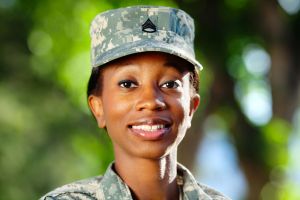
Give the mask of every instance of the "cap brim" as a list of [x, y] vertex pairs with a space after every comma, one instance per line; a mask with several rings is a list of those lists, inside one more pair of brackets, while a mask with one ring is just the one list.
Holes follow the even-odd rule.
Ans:
[[193, 57], [189, 55], [187, 55], [186, 50], [183, 50], [174, 45], [170, 44], [163, 43], [158, 41], [149, 39], [150, 40], [142, 40], [125, 44], [121, 46], [114, 48], [111, 49], [100, 55], [96, 55], [95, 62], [96, 63], [92, 63], [92, 67], [97, 67], [105, 64], [109, 62], [128, 55], [145, 52], [162, 52], [177, 56], [186, 60], [192, 64], [201, 71], [203, 69], [202, 65]]

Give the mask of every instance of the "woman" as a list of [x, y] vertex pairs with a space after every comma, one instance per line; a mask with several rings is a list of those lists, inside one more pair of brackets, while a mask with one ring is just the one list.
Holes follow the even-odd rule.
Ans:
[[193, 45], [194, 33], [194, 26], [192, 18], [184, 12], [173, 8], [149, 6], [137, 6], [107, 11], [96, 16], [91, 25], [92, 53], [92, 72], [88, 87], [88, 104], [100, 128], [105, 128], [112, 141], [114, 150], [115, 160], [108, 168], [104, 175], [73, 183], [60, 187], [46, 195], [41, 199], [175, 199], [229, 199], [220, 193], [197, 182], [189, 171], [177, 162], [177, 148], [191, 124], [192, 117], [198, 106], [200, 101], [198, 93], [198, 70], [203, 67], [195, 60]]

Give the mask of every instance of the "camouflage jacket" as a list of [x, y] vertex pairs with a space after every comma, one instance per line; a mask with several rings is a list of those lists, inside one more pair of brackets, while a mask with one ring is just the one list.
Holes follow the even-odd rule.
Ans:
[[[39, 200], [109, 200], [132, 200], [130, 189], [114, 171], [111, 164], [103, 176], [99, 176], [79, 181], [69, 184], [65, 185], [54, 190], [44, 196]], [[198, 183], [189, 171], [182, 165], [178, 164], [177, 168], [178, 170], [178, 176], [177, 181], [180, 186], [181, 194], [180, 199], [185, 200], [229, 200], [229, 198], [216, 191], [209, 187]]]

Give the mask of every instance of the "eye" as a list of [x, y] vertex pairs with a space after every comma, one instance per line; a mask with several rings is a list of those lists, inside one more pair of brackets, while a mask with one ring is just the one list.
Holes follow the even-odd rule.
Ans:
[[118, 85], [123, 88], [136, 88], [137, 87], [137, 83], [131, 80], [123, 80], [119, 82]]
[[181, 86], [181, 84], [179, 80], [174, 80], [176, 81], [171, 80], [173, 81], [168, 81], [164, 83], [161, 87], [164, 88], [175, 89]]

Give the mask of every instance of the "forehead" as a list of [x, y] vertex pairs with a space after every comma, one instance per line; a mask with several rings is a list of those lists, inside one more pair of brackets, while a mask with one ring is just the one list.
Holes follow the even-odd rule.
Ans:
[[157, 65], [161, 65], [165, 67], [170, 67], [174, 68], [180, 72], [189, 71], [193, 71], [194, 66], [189, 62], [177, 56], [166, 53], [160, 52], [141, 52], [143, 53], [138, 53], [126, 56], [115, 60], [110, 62], [103, 67], [108, 68], [111, 66], [118, 67], [134, 64], [147, 62], [147, 63], [151, 62], [154, 66]]

